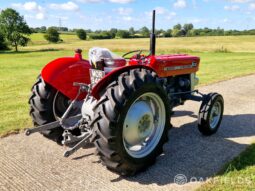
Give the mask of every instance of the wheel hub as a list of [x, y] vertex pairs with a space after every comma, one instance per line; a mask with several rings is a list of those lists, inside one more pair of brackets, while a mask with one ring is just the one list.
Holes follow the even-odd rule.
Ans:
[[142, 142], [150, 135], [153, 129], [153, 114], [151, 109], [149, 105], [144, 101], [137, 101], [129, 110], [127, 116], [124, 123], [124, 138], [128, 144], [132, 145], [141, 143]]
[[221, 106], [219, 102], [216, 102], [213, 106], [211, 111], [210, 118], [210, 125], [212, 129], [216, 128], [218, 123], [220, 119], [221, 111], [222, 110]]

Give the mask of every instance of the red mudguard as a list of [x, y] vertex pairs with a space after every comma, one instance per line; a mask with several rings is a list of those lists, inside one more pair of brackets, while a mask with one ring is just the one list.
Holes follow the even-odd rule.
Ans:
[[[83, 60], [78, 56], [74, 57], [72, 57], [60, 58], [53, 61], [46, 65], [43, 69], [41, 73], [42, 77], [46, 83], [50, 84], [52, 86], [70, 99], [73, 100], [76, 96], [78, 91], [78, 87], [74, 87], [73, 84], [75, 82], [90, 84], [90, 77], [89, 70], [91, 67], [90, 63], [86, 60]], [[79, 97], [79, 100], [85, 98], [86, 94], [84, 94]]]

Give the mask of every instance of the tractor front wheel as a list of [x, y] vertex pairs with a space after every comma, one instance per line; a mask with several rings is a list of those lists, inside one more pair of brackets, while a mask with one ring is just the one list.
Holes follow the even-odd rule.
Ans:
[[155, 72], [143, 69], [133, 69], [119, 76], [117, 80], [113, 82], [108, 86], [100, 99], [94, 108], [94, 119], [91, 124], [93, 131], [93, 135], [92, 139], [97, 149], [102, 162], [110, 169], [122, 175], [132, 175], [147, 168], [155, 162], [156, 157], [160, 155], [163, 151], [163, 145], [168, 139], [168, 131], [170, 128], [170, 106], [168, 97], [165, 90], [164, 81], [158, 77]]
[[224, 100], [222, 96], [220, 94], [216, 93], [209, 93], [205, 98], [200, 108], [198, 120], [198, 128], [201, 133], [206, 136], [209, 136], [215, 134], [218, 130], [220, 126], [222, 120], [224, 109]]

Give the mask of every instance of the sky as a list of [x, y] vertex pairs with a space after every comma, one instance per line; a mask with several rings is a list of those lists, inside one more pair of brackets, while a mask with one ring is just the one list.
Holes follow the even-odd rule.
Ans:
[[145, 0], [60, 0], [0, 0], [0, 10], [4, 9], [8, 7], [16, 9], [25, 19], [31, 27], [50, 26], [61, 26], [71, 28], [80, 28], [96, 30], [97, 29], [109, 29], [111, 28], [126, 29], [133, 27], [138, 30], [144, 26], [151, 27], [151, 13], [154, 8], [157, 12], [157, 29], [167, 29], [171, 28], [176, 24], [193, 23], [196, 28], [202, 28], [206, 27], [213, 28], [236, 29], [240, 30], [249, 29], [255, 29], [255, 0]]

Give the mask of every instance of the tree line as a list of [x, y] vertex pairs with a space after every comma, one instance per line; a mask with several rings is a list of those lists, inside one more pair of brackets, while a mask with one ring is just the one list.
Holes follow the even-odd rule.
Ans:
[[[60, 37], [60, 33], [67, 33], [71, 34], [75, 33], [79, 39], [83, 40], [92, 39], [104, 39], [127, 38], [148, 38], [150, 35], [150, 29], [145, 26], [138, 30], [134, 30], [134, 26], [127, 30], [113, 28], [109, 30], [97, 30], [93, 31], [89, 29], [70, 29], [66, 27], [51, 27], [41, 26], [43, 27], [30, 28], [25, 21], [23, 16], [20, 15], [16, 10], [9, 8], [1, 11], [0, 16], [0, 50], [4, 50], [11, 46], [15, 48], [16, 51], [18, 51], [18, 46], [26, 46], [30, 40], [29, 35], [33, 33], [44, 33], [44, 38], [48, 41], [53, 43], [57, 43], [62, 41]], [[161, 29], [156, 31], [157, 37], [162, 37], [166, 38], [175, 37], [184, 37], [207, 36], [215, 36], [250, 35], [255, 35], [255, 29], [251, 30], [226, 30], [219, 28], [215, 29], [205, 28], [199, 29], [195, 29], [192, 23], [182, 25], [180, 24], [173, 26], [173, 28], [166, 30]]]
[[[173, 28], [165, 30], [161, 29], [160, 30], [156, 30], [156, 33], [157, 37], [163, 37], [167, 38], [172, 37], [186, 37], [207, 36], [222, 36], [245, 35], [255, 35], [255, 29], [249, 30], [226, 30], [219, 28], [215, 29], [211, 29], [206, 27], [205, 28], [195, 29], [192, 23], [182, 25], [180, 24], [173, 26]], [[109, 30], [97, 30], [93, 31], [90, 29], [69, 29], [66, 27], [49, 27], [54, 29], [61, 33], [64, 32], [77, 33], [77, 31], [81, 31], [81, 30], [87, 34], [86, 36], [90, 39], [103, 39], [126, 38], [148, 38], [150, 35], [150, 29], [146, 27], [142, 27], [141, 29], [137, 30], [135, 30], [133, 26], [128, 30], [119, 29], [113, 28]], [[30, 29], [35, 33], [46, 33], [47, 31], [47, 27], [43, 26], [42, 27], [32, 28]]]

